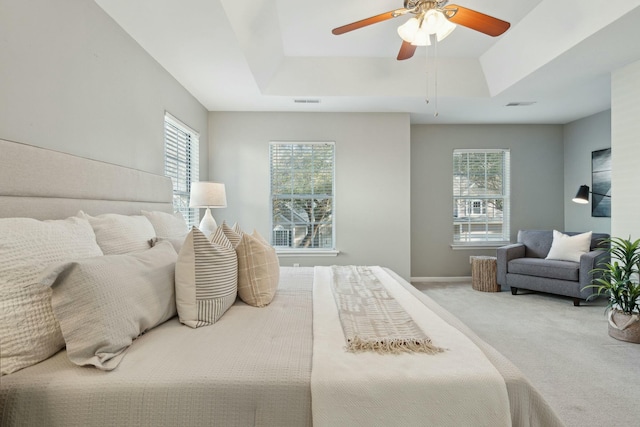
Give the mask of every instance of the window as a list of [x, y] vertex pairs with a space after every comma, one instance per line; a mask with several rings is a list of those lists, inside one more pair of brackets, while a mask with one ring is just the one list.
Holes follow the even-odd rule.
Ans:
[[199, 210], [189, 208], [189, 203], [191, 183], [199, 181], [199, 134], [194, 131], [169, 114], [165, 112], [165, 175], [171, 178], [173, 183], [173, 203], [174, 211], [182, 213], [189, 227], [199, 223]]
[[467, 245], [474, 246], [486, 244], [502, 244], [510, 240], [510, 151], [501, 149], [473, 150], [456, 149], [453, 154], [453, 245]]
[[329, 142], [306, 143], [270, 142], [270, 149], [272, 228], [271, 242], [279, 250], [293, 249], [306, 251], [317, 250], [335, 250], [334, 227], [334, 144]]

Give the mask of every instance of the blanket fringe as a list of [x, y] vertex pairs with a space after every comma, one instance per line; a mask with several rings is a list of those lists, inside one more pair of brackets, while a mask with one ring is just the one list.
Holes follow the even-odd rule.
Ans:
[[357, 336], [347, 341], [346, 351], [357, 353], [357, 352], [372, 351], [381, 354], [422, 353], [431, 354], [431, 355], [443, 352], [446, 349], [433, 345], [430, 339], [403, 339], [399, 338], [389, 339], [365, 339]]

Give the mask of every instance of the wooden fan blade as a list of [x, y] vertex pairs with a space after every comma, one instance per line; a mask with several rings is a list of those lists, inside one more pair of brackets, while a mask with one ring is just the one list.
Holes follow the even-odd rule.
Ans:
[[482, 13], [463, 7], [456, 5], [447, 5], [442, 10], [449, 19], [452, 22], [494, 37], [502, 34], [510, 27], [510, 23]]
[[367, 26], [384, 21], [406, 14], [409, 10], [405, 8], [399, 9], [387, 12], [374, 16], [358, 21], [333, 29], [332, 32], [334, 35], [338, 35], [358, 29]]
[[405, 60], [411, 58], [414, 54], [416, 50], [417, 46], [410, 43], [406, 41], [403, 41], [399, 52], [397, 58], [397, 60]]

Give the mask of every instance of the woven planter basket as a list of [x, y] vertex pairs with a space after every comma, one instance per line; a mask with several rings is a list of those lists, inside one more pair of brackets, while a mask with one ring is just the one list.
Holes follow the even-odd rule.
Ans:
[[630, 315], [624, 313], [618, 310], [611, 310], [609, 313], [608, 331], [610, 336], [619, 340], [635, 343], [640, 343], [640, 317], [638, 314]]

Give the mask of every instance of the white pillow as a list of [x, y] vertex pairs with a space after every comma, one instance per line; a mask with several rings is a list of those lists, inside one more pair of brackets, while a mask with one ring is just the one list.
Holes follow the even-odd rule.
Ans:
[[122, 254], [145, 250], [150, 248], [150, 240], [154, 238], [156, 234], [153, 225], [145, 216], [139, 215], [102, 214], [94, 217], [80, 211], [77, 216], [87, 219], [93, 228], [97, 242], [105, 255], [112, 254]]
[[97, 257], [54, 265], [46, 270], [41, 277], [41, 283], [53, 289], [52, 307], [59, 321], [66, 345], [68, 358], [78, 366], [92, 365], [104, 370], [111, 370], [117, 367], [124, 356], [125, 351], [139, 335], [176, 315], [174, 284], [175, 265], [177, 254], [170, 243], [163, 242], [144, 252]]
[[148, 211], [142, 210], [141, 212], [151, 223], [156, 233], [156, 237], [160, 238], [175, 239], [180, 238], [184, 239], [189, 232], [189, 229], [181, 213], [178, 212], [173, 214], [159, 211]]
[[10, 218], [0, 219], [0, 373], [4, 375], [37, 363], [51, 356], [64, 347], [64, 341], [57, 321], [51, 307], [51, 290], [38, 284], [38, 277], [49, 264], [102, 255], [91, 226], [86, 219], [72, 217], [64, 220], [40, 221], [27, 218]]
[[232, 245], [226, 238], [220, 226], [212, 235], [213, 243], [200, 231], [194, 226], [192, 231], [188, 234], [180, 251], [176, 265], [176, 301], [179, 318], [182, 323], [193, 328], [210, 325], [218, 321], [221, 317], [236, 300], [237, 292], [238, 263], [236, 253]]
[[567, 235], [553, 229], [553, 241], [549, 252], [546, 259], [555, 260], [560, 260], [580, 262], [580, 256], [585, 253], [589, 252], [592, 238], [592, 232], [587, 232], [572, 236]]
[[[189, 232], [189, 229], [181, 213], [178, 212], [173, 214], [159, 211], [149, 211], [141, 210], [142, 214], [150, 221], [155, 231], [157, 241], [168, 241], [173, 245], [176, 252], [179, 252], [186, 237]], [[152, 246], [157, 242], [154, 239]]]

